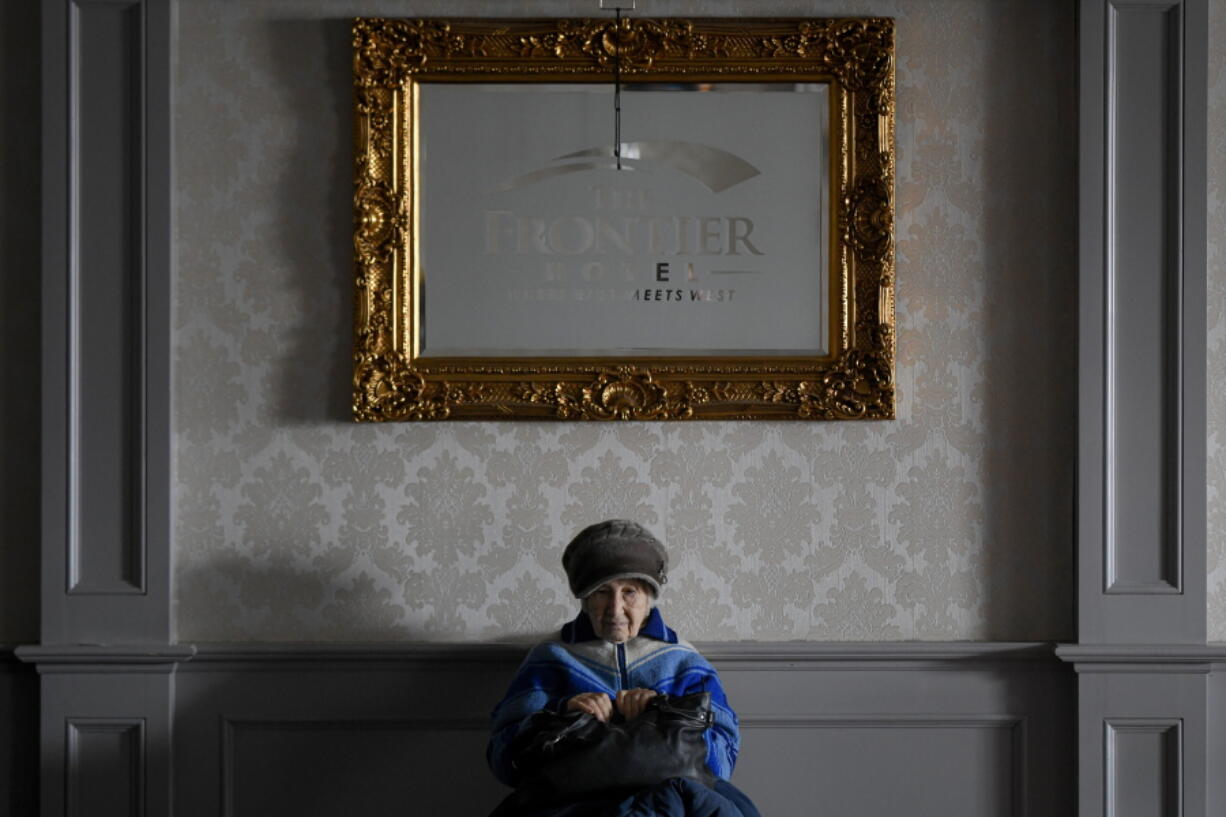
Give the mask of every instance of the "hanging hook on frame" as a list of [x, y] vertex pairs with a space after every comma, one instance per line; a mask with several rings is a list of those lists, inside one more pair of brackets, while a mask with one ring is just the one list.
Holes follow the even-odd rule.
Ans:
[[621, 11], [626, 10], [635, 10], [635, 0], [599, 0], [599, 6], [601, 10], [615, 10], [616, 49], [614, 53], [614, 132], [613, 149], [617, 170], [621, 171], [621, 94], [620, 63], [621, 41]]

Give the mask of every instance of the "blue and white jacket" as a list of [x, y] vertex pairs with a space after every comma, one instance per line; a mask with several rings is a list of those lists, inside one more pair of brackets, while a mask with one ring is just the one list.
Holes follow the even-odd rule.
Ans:
[[492, 732], [487, 751], [488, 762], [497, 779], [512, 787], [518, 784], [508, 753], [511, 744], [529, 716], [538, 710], [561, 711], [568, 699], [583, 692], [603, 692], [615, 698], [618, 691], [645, 687], [666, 695], [681, 695], [709, 691], [716, 722], [707, 732], [708, 753], [707, 764], [717, 777], [728, 780], [733, 770], [739, 749], [738, 720], [728, 703], [714, 667], [691, 644], [679, 639], [674, 631], [665, 625], [658, 610], [653, 609], [636, 637], [622, 644], [608, 643], [596, 635], [586, 612], [564, 626], [557, 638], [536, 645], [521, 664], [505, 696], [492, 713]]

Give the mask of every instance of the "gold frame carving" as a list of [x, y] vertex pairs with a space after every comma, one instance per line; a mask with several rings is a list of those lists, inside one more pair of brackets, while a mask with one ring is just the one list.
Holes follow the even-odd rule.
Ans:
[[[621, 19], [433, 19], [403, 20], [356, 18], [352, 27], [355, 94], [355, 337], [352, 409], [357, 421], [470, 420], [893, 419], [895, 412], [894, 254], [895, 116], [894, 22], [890, 19]], [[415, 171], [413, 149], [416, 83], [423, 80], [486, 81], [612, 80], [613, 60], [619, 49], [622, 80], [740, 79], [829, 82], [832, 102], [831, 128], [830, 353], [822, 357], [428, 358], [417, 356]]]

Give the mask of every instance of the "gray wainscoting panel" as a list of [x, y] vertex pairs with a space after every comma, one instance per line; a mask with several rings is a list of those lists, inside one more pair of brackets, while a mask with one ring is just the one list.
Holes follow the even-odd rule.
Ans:
[[145, 736], [143, 719], [95, 718], [70, 718], [66, 720], [67, 734], [66, 797], [68, 817], [137, 817], [146, 813], [144, 798]]
[[1106, 816], [1111, 817], [1182, 817], [1182, 721], [1177, 719], [1145, 719], [1109, 718], [1104, 721], [1104, 749], [1107, 780], [1106, 791]]
[[264, 817], [271, 814], [405, 814], [421, 802], [433, 804], [425, 813], [439, 813], [447, 801], [482, 802], [482, 816], [503, 794], [489, 775], [473, 775], [473, 759], [481, 760], [488, 727], [485, 718], [467, 720], [413, 719], [223, 721], [221, 813], [227, 817]]
[[18, 663], [13, 657], [12, 648], [0, 645], [0, 817], [34, 817], [38, 810], [38, 718], [39, 700], [38, 679], [32, 667]]
[[1004, 645], [960, 645], [963, 651], [940, 652], [940, 645], [887, 645], [875, 650], [870, 645], [825, 645], [801, 656], [757, 662], [750, 651], [738, 654], [727, 647], [715, 648], [712, 655], [744, 725], [742, 754], [735, 781], [753, 793], [764, 814], [791, 815], [824, 814], [891, 815], [904, 804], [909, 815], [1047, 815], [1072, 813], [1074, 781], [1072, 745], [1073, 681], [1071, 674], [1046, 662], [1049, 651], [1008, 650]]
[[204, 651], [176, 675], [176, 757], [191, 759], [176, 766], [175, 807], [178, 817], [228, 815], [327, 815], [357, 813], [370, 816], [414, 813], [438, 815], [484, 815], [506, 794], [484, 767], [484, 753], [489, 712], [500, 697], [524, 652], [503, 647], [484, 652], [469, 650], [324, 649], [244, 648]]
[[46, 0], [43, 5], [44, 84], [43, 311], [44, 498], [43, 643], [166, 643], [169, 639], [169, 431], [170, 189], [170, 50], [173, 37], [171, 0]]
[[760, 779], [767, 788], [756, 796], [765, 813], [792, 814], [800, 803], [812, 804], [812, 814], [889, 815], [905, 802], [908, 815], [995, 815], [1013, 817], [1026, 814], [1025, 773], [1026, 732], [1023, 719], [1010, 716], [892, 716], [873, 717], [752, 719], [743, 722], [746, 757], [738, 773], [738, 782]]
[[1083, 0], [1081, 7], [1081, 194], [1079, 545], [1079, 640], [1084, 643], [1204, 643], [1205, 634], [1205, 229], [1206, 5], [1204, 0]]
[[[764, 814], [785, 817], [832, 814], [892, 817], [903, 803], [909, 816], [1046, 815], [1073, 813], [1073, 674], [1044, 648], [1031, 645], [910, 645], [724, 644], [702, 647], [718, 668], [742, 723], [742, 749], [734, 781], [756, 800]], [[489, 714], [523, 655], [523, 648], [485, 645], [462, 646], [206, 646], [176, 675], [176, 758], [175, 796], [179, 817], [330, 814], [399, 815], [410, 813], [463, 817], [488, 813], [505, 793], [483, 762]]]

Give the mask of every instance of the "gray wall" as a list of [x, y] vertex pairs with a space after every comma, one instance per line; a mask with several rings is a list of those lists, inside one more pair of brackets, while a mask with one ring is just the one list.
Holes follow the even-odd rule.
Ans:
[[40, 435], [39, 396], [41, 383], [39, 349], [40, 259], [40, 200], [39, 7], [33, 3], [0, 3], [0, 385], [0, 515], [0, 643], [34, 641], [38, 638], [38, 594]]
[[592, 2], [182, 2], [180, 6], [176, 115], [177, 299], [175, 310], [176, 578], [178, 632], [184, 640], [483, 640], [530, 637], [551, 628], [571, 610], [557, 566], [561, 548], [579, 526], [610, 516], [633, 516], [660, 532], [675, 556], [665, 611], [689, 638], [708, 640], [1064, 639], [1071, 637], [1075, 230], [1074, 5], [1061, 1], [650, 2], [651, 15], [888, 15], [898, 17], [898, 421], [872, 424], [354, 425], [348, 420], [351, 260], [348, 15], [591, 15]]

